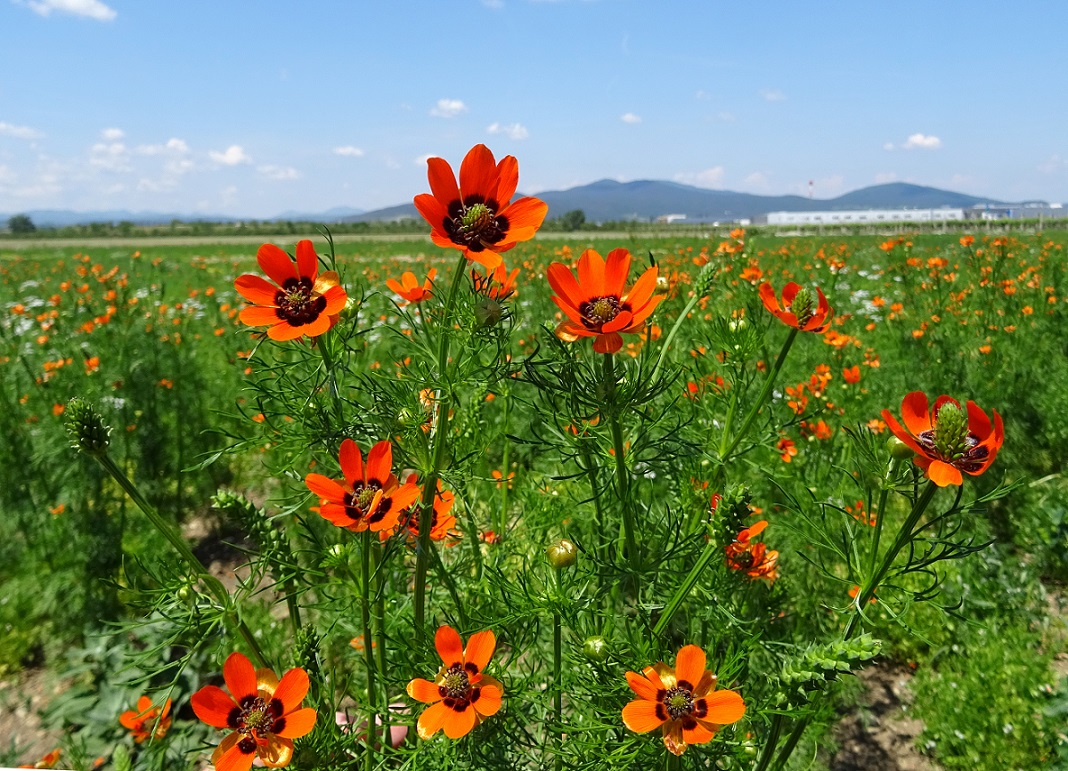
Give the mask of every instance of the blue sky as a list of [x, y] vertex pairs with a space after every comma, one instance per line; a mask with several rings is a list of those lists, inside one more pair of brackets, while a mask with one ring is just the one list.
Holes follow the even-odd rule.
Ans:
[[558, 190], [602, 179], [664, 179], [710, 188], [767, 194], [806, 193], [811, 179], [816, 199], [887, 181], [906, 181], [1007, 200], [1040, 199], [1068, 203], [1068, 46], [1068, 2], [721, 2], [717, 0], [389, 0], [378, 2], [247, 0], [0, 0], [0, 212], [48, 208], [144, 210], [268, 217], [290, 210], [312, 212], [340, 206], [374, 209], [405, 202], [427, 189], [425, 157], [438, 154], [457, 166], [467, 149], [480, 142], [520, 160], [520, 191]]

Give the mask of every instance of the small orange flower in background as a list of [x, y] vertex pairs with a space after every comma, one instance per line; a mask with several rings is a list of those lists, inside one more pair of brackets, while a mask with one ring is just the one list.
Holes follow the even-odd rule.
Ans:
[[619, 351], [624, 344], [620, 333], [637, 333], [644, 328], [645, 322], [662, 299], [663, 295], [653, 296], [658, 272], [656, 267], [650, 267], [639, 277], [629, 291], [624, 291], [630, 268], [631, 254], [625, 249], [613, 249], [605, 260], [594, 250], [586, 249], [578, 261], [578, 279], [563, 263], [554, 262], [548, 267], [547, 276], [550, 286], [556, 294], [551, 298], [569, 319], [557, 327], [556, 335], [565, 342], [573, 342], [583, 337], [595, 337], [593, 348], [597, 353], [607, 354]]
[[299, 708], [309, 689], [309, 677], [302, 668], [289, 669], [280, 681], [270, 669], [256, 669], [244, 654], [235, 652], [228, 657], [223, 668], [224, 679], [230, 694], [214, 685], [204, 686], [192, 696], [191, 702], [194, 712], [200, 720], [214, 727], [234, 730], [219, 745], [211, 757], [216, 771], [248, 771], [257, 757], [269, 768], [287, 767], [293, 756], [293, 740], [305, 736], [314, 728], [317, 713], [311, 708]]
[[414, 273], [407, 271], [402, 274], [400, 283], [393, 279], [389, 279], [385, 282], [390, 289], [410, 303], [418, 303], [430, 297], [432, 293], [432, 286], [437, 273], [436, 268], [430, 268], [424, 283], [420, 285]]
[[320, 497], [320, 506], [311, 508], [336, 526], [347, 528], [354, 532], [370, 531], [392, 533], [398, 523], [400, 513], [416, 501], [421, 492], [412, 474], [402, 487], [392, 471], [392, 448], [389, 440], [379, 441], [368, 453], [366, 467], [359, 449], [353, 440], [345, 439], [340, 447], [339, 460], [344, 479], [337, 481], [316, 473], [308, 474], [304, 480], [311, 491]]
[[753, 538], [761, 533], [767, 526], [767, 521], [762, 520], [743, 530], [737, 535], [735, 541], [725, 547], [726, 560], [729, 568], [736, 571], [743, 571], [752, 579], [765, 579], [772, 583], [777, 577], [777, 566], [778, 550], [767, 551], [765, 543], [753, 542]]
[[61, 749], [57, 748], [49, 752], [32, 765], [22, 765], [18, 768], [45, 769], [55, 769], [61, 754]]
[[745, 703], [739, 693], [729, 690], [716, 690], [717, 676], [706, 670], [706, 654], [697, 645], [686, 645], [678, 653], [674, 670], [661, 662], [643, 669], [641, 674], [628, 670], [626, 677], [630, 687], [639, 698], [628, 703], [622, 711], [622, 718], [628, 729], [642, 734], [661, 727], [665, 746], [674, 756], [682, 755], [689, 744], [702, 744], [711, 741], [721, 727], [738, 721], [745, 713]]
[[[860, 592], [860, 585], [854, 585], [848, 592], [850, 598], [855, 600]], [[868, 600], [869, 604], [874, 604], [878, 601], [874, 596]]]
[[339, 284], [338, 273], [331, 271], [318, 275], [318, 259], [311, 240], [302, 240], [296, 244], [296, 260], [291, 259], [287, 253], [273, 244], [264, 244], [258, 250], [257, 259], [261, 268], [271, 281], [254, 274], [244, 274], [234, 281], [236, 291], [252, 304], [240, 313], [240, 321], [249, 326], [268, 326], [267, 335], [272, 339], [282, 341], [295, 339], [304, 336], [315, 337], [324, 333], [335, 325], [348, 299], [346, 291]]
[[924, 471], [926, 477], [940, 486], [959, 485], [963, 483], [962, 471], [974, 476], [982, 474], [995, 460], [1004, 440], [1003, 422], [999, 414], [993, 410], [993, 423], [984, 411], [971, 401], [962, 409], [957, 401], [946, 395], [939, 396], [930, 410], [927, 396], [922, 391], [908, 393], [902, 402], [901, 413], [904, 428], [888, 410], [882, 410], [881, 416], [894, 435], [915, 452], [914, 463]]
[[471, 636], [465, 649], [457, 631], [450, 626], [441, 626], [435, 636], [435, 647], [443, 662], [433, 682], [417, 677], [408, 683], [407, 692], [411, 698], [429, 705], [418, 718], [417, 731], [420, 738], [429, 739], [439, 730], [444, 729], [445, 735], [452, 739], [462, 738], [486, 718], [496, 714], [502, 703], [503, 687], [499, 681], [482, 673], [494, 653], [496, 642], [494, 633], [490, 630], [479, 632]]
[[500, 253], [511, 249], [519, 242], [531, 240], [543, 221], [548, 210], [547, 204], [536, 198], [526, 197], [510, 202], [518, 184], [518, 163], [514, 156], [507, 156], [497, 163], [492, 153], [485, 145], [478, 144], [469, 151], [461, 164], [458, 184], [452, 168], [443, 158], [433, 157], [428, 160], [428, 177], [432, 193], [415, 196], [414, 203], [420, 213], [432, 227], [431, 240], [440, 247], [460, 249], [466, 257], [492, 270], [502, 263]]
[[782, 290], [781, 303], [770, 283], [766, 282], [760, 286], [759, 295], [767, 310], [785, 324], [801, 331], [823, 332], [833, 316], [833, 312], [821, 290], [816, 288], [816, 298], [812, 296], [811, 290], [794, 282], [787, 283]]
[[975, 240], [974, 236], [970, 235], [967, 235], [960, 237], [959, 242], [962, 247], [970, 247], [974, 244]]
[[159, 740], [165, 736], [171, 725], [170, 711], [172, 704], [170, 697], [166, 699], [162, 708], [155, 706], [151, 698], [146, 695], [139, 698], [136, 711], [132, 710], [122, 713], [119, 718], [119, 723], [130, 731], [136, 743], [141, 743], [150, 737]]
[[847, 384], [855, 384], [859, 382], [861, 378], [861, 373], [858, 365], [853, 365], [852, 367], [844, 368], [842, 372], [843, 378]]
[[797, 456], [798, 452], [796, 445], [792, 440], [786, 437], [783, 437], [778, 440], [776, 447], [780, 454], [781, 459], [787, 463], [792, 462], [793, 457]]

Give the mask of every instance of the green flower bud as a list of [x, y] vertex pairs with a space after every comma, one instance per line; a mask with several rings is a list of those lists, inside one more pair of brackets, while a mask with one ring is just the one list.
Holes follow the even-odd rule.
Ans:
[[68, 403], [64, 413], [66, 430], [72, 441], [72, 447], [95, 457], [102, 457], [107, 451], [109, 445], [111, 428], [104, 424], [102, 416], [96, 411], [92, 404], [78, 397], [74, 397]]
[[348, 296], [345, 304], [339, 314], [340, 319], [343, 321], [349, 321], [355, 318], [359, 311], [359, 307], [360, 303], [357, 299], [350, 295]]
[[499, 323], [505, 314], [505, 308], [497, 300], [487, 297], [480, 300], [475, 306], [474, 310], [477, 322], [480, 327], [492, 327]]
[[586, 658], [591, 661], [600, 663], [606, 661], [609, 655], [609, 651], [607, 642], [602, 636], [591, 636], [584, 641], [583, 648], [583, 653]]
[[896, 436], [891, 436], [886, 443], [888, 449], [892, 457], [898, 460], [905, 460], [915, 456], [914, 450], [907, 445]]
[[577, 557], [577, 548], [573, 542], [563, 539], [547, 547], [546, 553], [549, 561], [555, 569], [559, 570], [571, 567], [575, 564]]

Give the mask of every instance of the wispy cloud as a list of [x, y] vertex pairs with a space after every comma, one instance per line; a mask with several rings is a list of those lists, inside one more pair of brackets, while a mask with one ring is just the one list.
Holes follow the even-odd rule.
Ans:
[[629, 112], [624, 114], [620, 117], [621, 121], [628, 124], [638, 124], [642, 122], [641, 117], [634, 113]]
[[30, 140], [40, 138], [42, 133], [30, 127], [10, 124], [5, 122], [0, 122], [0, 136], [9, 136], [14, 138]]
[[495, 135], [502, 134], [514, 140], [523, 140], [529, 138], [529, 132], [524, 126], [518, 123], [508, 124], [505, 125], [495, 122], [487, 127], [487, 133]]
[[448, 99], [439, 99], [435, 107], [430, 110], [430, 115], [437, 117], [448, 118], [453, 118], [469, 110], [462, 100]]
[[891, 151], [897, 149], [909, 150], [916, 149], [937, 149], [941, 147], [942, 143], [939, 137], [932, 135], [926, 135], [922, 133], [914, 133], [908, 137], [904, 143], [897, 145], [889, 142], [884, 144], [884, 150]]
[[213, 151], [209, 152], [209, 157], [217, 163], [228, 166], [233, 166], [251, 163], [252, 159], [247, 155], [242, 147], [238, 145], [232, 145], [223, 152]]
[[299, 171], [291, 167], [282, 167], [271, 165], [262, 165], [256, 170], [263, 176], [269, 179], [279, 181], [287, 181], [299, 179], [301, 176]]
[[91, 146], [89, 160], [91, 165], [102, 170], [112, 172], [125, 172], [131, 170], [128, 147], [121, 141], [107, 141], [97, 143]]
[[141, 145], [134, 149], [137, 154], [151, 156], [169, 154], [184, 154], [189, 152], [189, 147], [185, 141], [177, 138], [171, 138], [165, 144], [149, 145]]
[[112, 142], [120, 140], [125, 137], [125, 133], [122, 129], [116, 128], [106, 128], [101, 131], [101, 137], [106, 141]]
[[1054, 154], [1044, 162], [1038, 165], [1037, 170], [1044, 174], [1055, 174], [1061, 171], [1068, 170], [1068, 161], [1058, 154]]
[[16, 3], [25, 5], [40, 16], [47, 17], [54, 12], [94, 19], [100, 21], [111, 21], [116, 18], [117, 12], [104, 3], [97, 0], [24, 0], [20, 2], [16, 0]]
[[771, 102], [778, 102], [785, 101], [787, 98], [785, 94], [780, 90], [776, 89], [763, 89], [760, 93], [761, 97], [766, 101]]
[[350, 146], [342, 146], [334, 148], [333, 152], [337, 155], [347, 157], [363, 157], [365, 153], [361, 148], [349, 145]]
[[725, 178], [725, 170], [723, 166], [716, 166], [697, 172], [685, 172], [676, 174], [674, 177], [675, 182], [703, 187], [716, 187], [720, 186]]

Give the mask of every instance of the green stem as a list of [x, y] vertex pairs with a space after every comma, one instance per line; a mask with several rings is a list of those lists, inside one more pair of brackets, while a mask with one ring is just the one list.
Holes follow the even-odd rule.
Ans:
[[335, 362], [330, 347], [330, 342], [333, 338], [332, 332], [328, 332], [316, 338], [316, 346], [324, 363], [327, 375], [327, 384], [337, 413], [336, 418], [340, 421], [343, 416], [343, 408], [335, 372]]
[[383, 738], [382, 746], [384, 751], [391, 748], [391, 738], [389, 722], [390, 710], [390, 696], [388, 687], [386, 683], [386, 676], [388, 672], [387, 641], [385, 626], [385, 571], [383, 567], [383, 550], [380, 542], [374, 542], [373, 547], [374, 560], [373, 571], [375, 578], [375, 588], [374, 619], [377, 656], [377, 669], [382, 680], [383, 696], [384, 700], [381, 715], [381, 731]]
[[509, 476], [510, 444], [507, 437], [511, 403], [510, 390], [505, 388], [502, 396], [504, 400], [503, 433], [504, 447], [502, 452], [501, 509], [497, 532], [501, 537], [505, 533], [508, 521]]
[[791, 732], [776, 759], [775, 769], [782, 769], [796, 747], [798, 743], [811, 721], [811, 717], [807, 716], [797, 722]]
[[784, 716], [781, 714], [775, 714], [772, 719], [772, 723], [770, 731], [757, 765], [753, 771], [766, 771], [774, 755], [774, 751], [778, 743], [779, 738], [783, 726]]
[[673, 325], [660, 348], [656, 364], [650, 376], [650, 382], [655, 382], [657, 376], [667, 353], [671, 349], [671, 344], [682, 325], [702, 297], [696, 294], [690, 299], [680, 314], [676, 319]]
[[261, 667], [269, 667], [268, 662], [251, 631], [233, 610], [231, 596], [222, 583], [205, 569], [188, 544], [174, 528], [162, 518], [120, 467], [105, 453], [92, 455], [123, 489], [131, 499], [178, 553], [190, 570], [214, 597], [221, 607], [226, 617], [243, 639]]
[[423, 482], [423, 492], [420, 504], [420, 526], [417, 546], [414, 597], [414, 622], [417, 642], [426, 644], [425, 613], [426, 581], [431, 551], [434, 547], [430, 539], [433, 505], [438, 477], [445, 464], [449, 423], [449, 407], [440, 396], [445, 390], [440, 387], [447, 381], [448, 350], [451, 331], [451, 315], [465, 271], [467, 260], [462, 253], [456, 265], [438, 333], [439, 337], [438, 355], [436, 375], [439, 379], [439, 395], [434, 433], [431, 468]]
[[685, 599], [714, 559], [720, 554], [722, 548], [711, 539], [706, 545], [703, 553], [679, 586], [675, 593], [665, 606], [653, 630], [653, 635], [659, 637], [666, 630], [673, 617], [681, 607]]
[[617, 487], [623, 518], [623, 525], [626, 555], [630, 562], [636, 580], [642, 564], [635, 536], [635, 524], [630, 489], [629, 471], [626, 460], [622, 428], [616, 408], [616, 379], [613, 354], [605, 354], [604, 359], [603, 381], [609, 406], [608, 414], [613, 442]]
[[371, 623], [371, 603], [370, 590], [372, 533], [369, 529], [363, 532], [363, 545], [361, 557], [361, 579], [360, 583], [361, 599], [361, 614], [365, 663], [367, 674], [368, 710], [367, 729], [367, 745], [365, 759], [365, 769], [371, 769], [373, 765], [374, 748], [376, 733], [375, 721], [378, 716], [378, 698]]
[[[563, 757], [562, 753], [564, 742], [564, 735], [562, 727], [562, 629], [560, 610], [556, 609], [553, 616], [553, 673], [555, 689], [554, 694], [554, 724], [559, 732], [557, 739], [557, 749], [555, 763], [556, 771], [561, 771], [563, 766]], [[556, 576], [556, 587], [559, 593], [560, 587], [560, 569], [554, 570]]]
[[589, 479], [595, 512], [594, 528], [598, 554], [603, 558], [607, 558], [608, 543], [605, 537], [605, 525], [604, 516], [597, 479], [598, 466], [587, 445], [587, 440], [586, 436], [580, 436], [578, 440], [585, 470]]
[[753, 405], [737, 435], [724, 447], [728, 435], [724, 433], [720, 451], [720, 461], [725, 463], [751, 428], [772, 390], [775, 381], [797, 336], [799, 329], [791, 328], [778, 357], [772, 368], [768, 373], [761, 391]]

